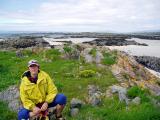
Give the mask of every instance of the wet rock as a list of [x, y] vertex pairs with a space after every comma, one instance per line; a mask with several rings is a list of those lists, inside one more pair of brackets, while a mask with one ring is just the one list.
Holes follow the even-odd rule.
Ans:
[[147, 44], [143, 43], [144, 44], [138, 43], [135, 41], [130, 41], [124, 40], [127, 38], [123, 36], [114, 36], [112, 37], [99, 38], [92, 41], [86, 42], [83, 43], [89, 43], [90, 45], [105, 46], [116, 46], [131, 45], [138, 45], [147, 46]]
[[154, 35], [154, 33], [151, 33], [149, 36], [148, 33], [144, 33], [144, 35], [141, 34], [137, 35], [132, 35], [132, 37], [143, 39], [156, 40], [160, 40], [160, 35], [156, 35], [158, 34]]
[[16, 49], [20, 48], [35, 47], [33, 46], [42, 47], [48, 47], [50, 46], [49, 43], [44, 40], [42, 39], [44, 38], [38, 37], [27, 37], [23, 36], [25, 37], [18, 37], [9, 39], [4, 41], [0, 41], [0, 48], [2, 49], [7, 48], [5, 49], [12, 48], [16, 48]]
[[160, 72], [160, 58], [147, 56], [135, 56], [136, 61], [145, 66], [148, 68], [149, 68], [158, 72]]

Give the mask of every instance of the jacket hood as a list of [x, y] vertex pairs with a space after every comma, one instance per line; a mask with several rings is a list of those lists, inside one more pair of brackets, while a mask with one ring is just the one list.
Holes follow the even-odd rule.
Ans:
[[[31, 77], [31, 74], [29, 70], [25, 71], [22, 75], [21, 78], [27, 77], [27, 78]], [[38, 74], [40, 71], [41, 70], [38, 70]]]

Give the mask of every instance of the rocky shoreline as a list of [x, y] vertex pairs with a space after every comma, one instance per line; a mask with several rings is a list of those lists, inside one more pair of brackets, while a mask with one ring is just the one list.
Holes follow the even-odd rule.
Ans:
[[[76, 38], [98, 38], [92, 41], [87, 42], [83, 42], [83, 43], [87, 43], [91, 45], [103, 46], [107, 45], [108, 46], [115, 46], [132, 45], [138, 45], [147, 46], [147, 44], [142, 43], [138, 43], [135, 41], [127, 41], [126, 39], [130, 38], [129, 36], [125, 35], [110, 35], [92, 34], [74, 35], [74, 34], [72, 35], [68, 34], [70, 35], [66, 35], [59, 37], [50, 37], [55, 39]], [[15, 49], [24, 48], [38, 46], [40, 47], [53, 47], [53, 45], [51, 46], [51, 44], [47, 41], [45, 40], [43, 35], [39, 36], [33, 35], [29, 36], [29, 35], [26, 36], [21, 35], [17, 36], [12, 36], [4, 38], [3, 41], [0, 41], [0, 49], [4, 49], [17, 48]], [[73, 42], [71, 41], [66, 40], [62, 41], [61, 42], [65, 43], [63, 44], [67, 43], [71, 44]]]
[[120, 46], [131, 45], [135, 45], [148, 46], [147, 44], [143, 43], [139, 43], [135, 41], [130, 41], [124, 40], [127, 38], [121, 37], [113, 37], [115, 38], [111, 37], [107, 37], [109, 38], [102, 38], [104, 39], [99, 38], [89, 42], [84, 42], [82, 43], [87, 43], [91, 45], [104, 46]]
[[143, 39], [156, 40], [160, 40], [160, 35], [131, 35], [131, 37]]
[[66, 33], [59, 37], [54, 38], [56, 39], [60, 39], [71, 38], [99, 38], [97, 39], [101, 38], [102, 39], [110, 37], [113, 38], [128, 38], [126, 39], [135, 38], [145, 39], [154, 40], [160, 40], [160, 34], [159, 32], [155, 33], [138, 33], [128, 34], [124, 34], [108, 33], [93, 33], [87, 32], [85, 33]]
[[148, 56], [135, 56], [133, 57], [137, 60], [136, 61], [145, 66], [148, 68], [149, 68], [156, 71], [156, 72], [160, 72], [160, 58]]
[[10, 49], [14, 48], [18, 49], [21, 48], [34, 47], [36, 46], [39, 47], [37, 46], [42, 47], [46, 47], [51, 45], [41, 37], [31, 36], [26, 36], [24, 37], [20, 37], [6, 38], [5, 40], [1, 41], [0, 42], [0, 49]]

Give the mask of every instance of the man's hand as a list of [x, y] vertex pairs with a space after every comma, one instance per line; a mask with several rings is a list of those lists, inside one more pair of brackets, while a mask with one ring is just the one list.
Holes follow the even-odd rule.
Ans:
[[46, 102], [44, 102], [41, 108], [41, 111], [43, 111], [47, 110], [48, 106], [48, 103]]
[[38, 107], [34, 107], [33, 109], [33, 113], [36, 115], [40, 113], [41, 111], [42, 110]]

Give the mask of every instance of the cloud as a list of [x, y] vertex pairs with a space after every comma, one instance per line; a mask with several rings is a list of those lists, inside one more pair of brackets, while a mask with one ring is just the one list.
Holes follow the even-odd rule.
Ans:
[[[38, 29], [41, 27], [45, 29], [57, 28], [59, 30], [65, 30], [68, 28], [72, 28], [72, 30], [78, 31], [77, 29], [84, 31], [89, 31], [93, 30], [98, 31], [104, 30], [105, 31], [109, 30], [114, 31], [134, 31], [137, 29], [145, 30], [148, 29], [156, 29], [160, 25], [160, 21], [155, 23], [154, 21], [160, 18], [160, 13], [159, 15], [160, 8], [159, 4], [160, 4], [159, 0], [123, 0], [78, 0], [80, 1], [72, 0], [65, 0], [53, 2], [50, 0], [46, 2], [41, 2], [38, 7], [25, 10], [20, 10], [17, 12], [14, 11], [10, 13], [11, 12], [1, 11], [0, 13], [1, 17], [8, 20], [8, 24], [12, 26], [20, 25], [18, 26], [23, 26], [22, 31], [25, 27], [29, 30], [28, 25], [32, 25], [32, 29]], [[5, 23], [0, 20], [0, 26], [4, 26]], [[143, 27], [145, 26], [153, 26], [151, 27]]]

